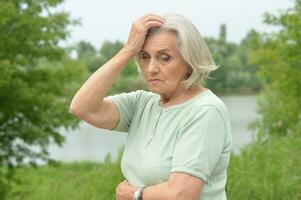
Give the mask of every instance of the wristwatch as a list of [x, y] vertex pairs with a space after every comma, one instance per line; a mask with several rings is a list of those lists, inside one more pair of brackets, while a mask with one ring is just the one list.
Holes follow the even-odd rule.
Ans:
[[137, 189], [134, 193], [134, 195], [133, 200], [142, 200], [142, 194], [145, 187], [141, 187]]

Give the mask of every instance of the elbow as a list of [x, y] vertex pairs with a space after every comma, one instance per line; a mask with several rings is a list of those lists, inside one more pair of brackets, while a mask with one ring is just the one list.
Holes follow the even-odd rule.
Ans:
[[89, 109], [85, 107], [85, 106], [81, 104], [77, 104], [71, 103], [69, 107], [69, 113], [70, 113], [81, 119], [85, 120], [90, 113], [94, 113], [90, 111], [89, 110]]
[[78, 110], [73, 107], [70, 106], [69, 109], [69, 113], [74, 114], [72, 115], [78, 116], [79, 114]]
[[78, 117], [82, 115], [81, 113], [82, 113], [79, 108], [79, 106], [76, 106], [72, 101], [69, 107], [69, 113], [71, 113], [76, 116], [78, 116]]
[[69, 113], [75, 114], [76, 112], [77, 114], [77, 111], [74, 106], [71, 106], [70, 104], [69, 109]]

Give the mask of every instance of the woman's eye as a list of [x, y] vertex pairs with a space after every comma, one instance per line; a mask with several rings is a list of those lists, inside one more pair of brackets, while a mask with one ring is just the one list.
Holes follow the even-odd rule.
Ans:
[[141, 54], [140, 55], [141, 60], [142, 59], [146, 59], [150, 57], [149, 56], [143, 53]]
[[169, 61], [170, 60], [170, 56], [166, 55], [164, 55], [159, 58], [164, 61]]

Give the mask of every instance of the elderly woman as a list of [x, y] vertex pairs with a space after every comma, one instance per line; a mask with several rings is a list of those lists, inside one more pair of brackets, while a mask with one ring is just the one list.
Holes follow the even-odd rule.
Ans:
[[[117, 54], [94, 73], [84, 84], [73, 98], [70, 108], [71, 112], [80, 118], [97, 127], [113, 130], [128, 132], [127, 139], [121, 163], [121, 169], [126, 180], [120, 183], [116, 189], [116, 199], [123, 200], [141, 199], [146, 200], [195, 200], [199, 199], [218, 200], [226, 199], [225, 188], [231, 148], [231, 131], [227, 109], [222, 101], [209, 89], [202, 86], [203, 82], [216, 67], [208, 49], [204, 41], [195, 27], [181, 15], [170, 15], [160, 16], [149, 13], [133, 23], [127, 43]], [[142, 90], [105, 97], [114, 82], [129, 61], [132, 57], [136, 58], [138, 70], [143, 76], [149, 91]]]

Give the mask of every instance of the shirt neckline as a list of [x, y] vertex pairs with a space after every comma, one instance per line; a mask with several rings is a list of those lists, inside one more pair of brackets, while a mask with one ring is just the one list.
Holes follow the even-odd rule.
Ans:
[[155, 100], [155, 105], [160, 109], [163, 111], [166, 111], [175, 109], [183, 107], [189, 104], [198, 98], [205, 95], [206, 94], [212, 91], [208, 88], [206, 90], [201, 92], [195, 96], [190, 99], [188, 99], [188, 100], [178, 104], [173, 105], [166, 107], [164, 107], [160, 106], [159, 101], [160, 103], [160, 96], [159, 94]]

